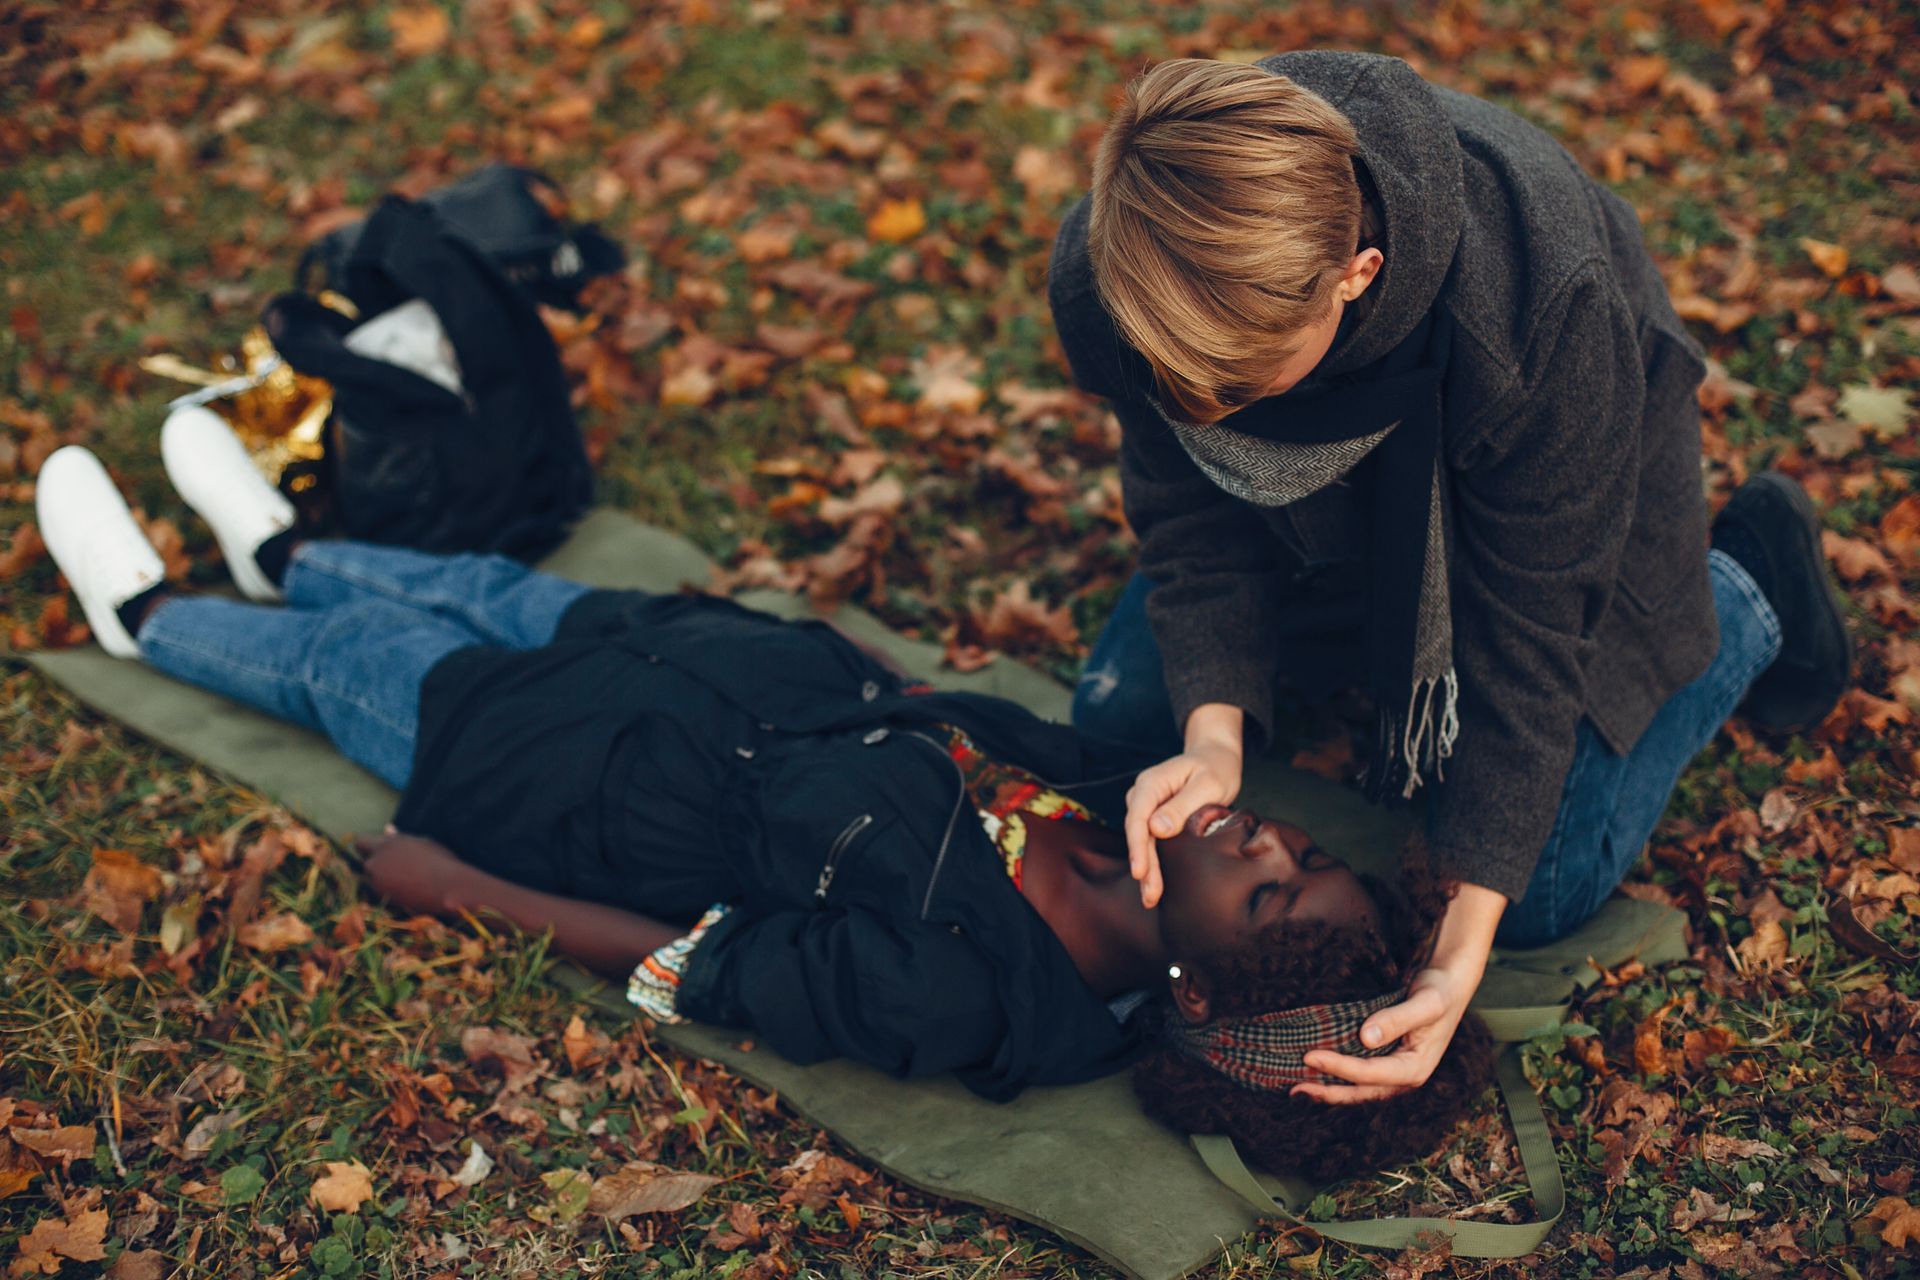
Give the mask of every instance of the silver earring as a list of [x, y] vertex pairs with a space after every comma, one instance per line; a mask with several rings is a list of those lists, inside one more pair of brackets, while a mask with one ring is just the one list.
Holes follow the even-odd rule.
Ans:
[[1169, 966], [1168, 975], [1170, 979], [1177, 980], [1181, 978], [1183, 973], [1181, 967], [1177, 964]]

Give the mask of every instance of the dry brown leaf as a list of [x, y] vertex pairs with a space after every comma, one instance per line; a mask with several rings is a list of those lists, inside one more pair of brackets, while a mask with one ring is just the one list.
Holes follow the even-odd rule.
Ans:
[[920, 408], [933, 412], [975, 413], [985, 401], [986, 390], [973, 380], [983, 369], [982, 362], [961, 346], [935, 346], [912, 362], [911, 373], [920, 394], [917, 402]]
[[649, 1162], [630, 1162], [616, 1173], [594, 1180], [587, 1202], [587, 1211], [608, 1219], [621, 1219], [641, 1214], [676, 1211], [691, 1205], [720, 1180], [716, 1176], [674, 1170]]
[[241, 944], [255, 950], [270, 954], [304, 945], [314, 940], [311, 927], [295, 913], [284, 912], [245, 924], [235, 934]]
[[687, 366], [664, 379], [659, 394], [660, 403], [667, 407], [699, 407], [709, 402], [719, 389], [718, 379], [706, 369], [696, 366]]
[[98, 1261], [105, 1257], [104, 1240], [108, 1222], [108, 1212], [102, 1208], [82, 1211], [69, 1218], [47, 1218], [40, 1221], [19, 1243], [18, 1255], [10, 1266], [10, 1275], [56, 1274], [65, 1261]]
[[1698, 1187], [1689, 1188], [1687, 1203], [1674, 1209], [1671, 1216], [1671, 1224], [1674, 1230], [1686, 1231], [1702, 1223], [1731, 1223], [1749, 1220], [1757, 1216], [1757, 1211], [1751, 1208], [1737, 1209], [1719, 1202], [1710, 1192]]
[[1892, 268], [1880, 277], [1880, 287], [1887, 296], [1907, 307], [1920, 307], [1920, 272], [1910, 265], [1903, 263]]
[[1888, 1195], [1877, 1202], [1863, 1219], [1878, 1223], [1878, 1234], [1883, 1242], [1891, 1247], [1902, 1248], [1920, 1241], [1920, 1208], [1898, 1197]]
[[1846, 537], [1829, 529], [1821, 531], [1822, 546], [1826, 556], [1840, 577], [1849, 582], [1858, 582], [1872, 578], [1889, 578], [1893, 576], [1893, 568], [1885, 556], [1871, 544], [1861, 539]]
[[1751, 935], [1736, 946], [1735, 952], [1744, 973], [1765, 973], [1785, 966], [1788, 958], [1788, 940], [1784, 929], [1778, 922], [1766, 921], [1756, 926]]
[[1830, 278], [1837, 279], [1846, 273], [1849, 260], [1848, 251], [1842, 246], [1803, 236], [1798, 242], [1799, 246], [1819, 270]]
[[47, 1129], [31, 1129], [14, 1126], [7, 1131], [16, 1143], [42, 1157], [65, 1161], [92, 1158], [95, 1148], [95, 1130], [89, 1125], [73, 1125]]
[[435, 52], [445, 46], [451, 34], [448, 12], [436, 5], [429, 4], [395, 9], [388, 14], [388, 23], [392, 33], [394, 52], [403, 57], [413, 57]]
[[310, 1192], [311, 1200], [326, 1212], [353, 1213], [373, 1194], [370, 1171], [358, 1160], [348, 1162], [332, 1161], [325, 1162], [326, 1173], [315, 1181]]
[[132, 932], [138, 927], [144, 905], [166, 887], [162, 874], [127, 851], [116, 849], [96, 849], [93, 853], [93, 863], [80, 889], [81, 906], [123, 932]]
[[571, 1019], [562, 1036], [562, 1046], [572, 1070], [579, 1071], [599, 1064], [611, 1057], [612, 1041], [606, 1034], [588, 1026], [577, 1013]]
[[489, 1027], [477, 1026], [466, 1028], [461, 1035], [462, 1050], [475, 1065], [492, 1065], [499, 1070], [504, 1080], [503, 1091], [511, 1092], [540, 1074], [534, 1054], [535, 1041], [532, 1037], [505, 1032]]
[[166, 1273], [167, 1267], [165, 1254], [153, 1249], [130, 1249], [120, 1254], [105, 1272], [107, 1280], [161, 1280]]
[[1755, 1139], [1739, 1139], [1713, 1133], [1703, 1134], [1700, 1140], [1700, 1153], [1707, 1161], [1716, 1163], [1734, 1159], [1748, 1159], [1771, 1160], [1780, 1158], [1782, 1151], [1765, 1142]]

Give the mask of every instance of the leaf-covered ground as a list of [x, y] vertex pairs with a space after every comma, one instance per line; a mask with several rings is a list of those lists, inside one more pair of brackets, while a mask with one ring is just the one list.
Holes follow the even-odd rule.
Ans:
[[[155, 437], [169, 386], [137, 366], [158, 351], [202, 362], [232, 351], [305, 242], [394, 188], [416, 193], [494, 157], [541, 165], [633, 252], [628, 272], [597, 287], [586, 319], [554, 317], [607, 502], [685, 532], [728, 565], [727, 584], [782, 584], [863, 602], [971, 664], [1008, 653], [1070, 676], [1129, 570], [1108, 419], [1068, 389], [1044, 305], [1045, 253], [1119, 85], [1152, 59], [1332, 45], [1383, 50], [1538, 121], [1636, 204], [1679, 306], [1717, 361], [1704, 393], [1707, 484], [1717, 500], [1765, 465], [1798, 474], [1821, 503], [1861, 647], [1858, 689], [1818, 732], [1761, 742], [1734, 726], [1691, 771], [1629, 891], [1682, 905], [1693, 927], [1690, 963], [1613, 975], [1562, 1036], [1530, 1051], [1571, 1183], [1568, 1216], [1546, 1249], [1519, 1265], [1360, 1255], [1278, 1227], [1234, 1246], [1214, 1275], [1895, 1276], [1920, 1260], [1920, 978], [1920, 729], [1920, 499], [1914, 392], [1920, 381], [1920, 22], [1911, 6], [1746, 0], [1150, 5], [469, 0], [448, 7], [19, 0], [0, 14], [0, 625], [16, 649], [84, 638], [30, 524], [33, 473], [59, 443], [84, 441], [104, 456], [187, 581], [218, 583], [217, 553], [160, 474]], [[544, 981], [540, 940], [400, 919], [361, 898], [343, 856], [259, 797], [132, 736], [12, 662], [0, 671], [0, 1262], [15, 1276], [1095, 1276], [1105, 1268], [1041, 1232], [891, 1186], [751, 1086], [652, 1044], [641, 1023], [590, 1013]], [[1340, 1192], [1337, 1205], [1524, 1217], [1511, 1147], [1490, 1098], [1444, 1152]], [[1305, 723], [1298, 746], [1325, 768], [1343, 757]]]

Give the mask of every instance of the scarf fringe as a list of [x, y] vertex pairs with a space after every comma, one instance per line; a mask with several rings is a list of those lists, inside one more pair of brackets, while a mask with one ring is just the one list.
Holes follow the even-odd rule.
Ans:
[[1399, 749], [1407, 777], [1400, 798], [1408, 801], [1425, 782], [1422, 771], [1431, 767], [1436, 781], [1444, 782], [1444, 763], [1453, 753], [1459, 733], [1458, 702], [1459, 683], [1456, 671], [1450, 666], [1443, 675], [1416, 680], [1411, 691]]

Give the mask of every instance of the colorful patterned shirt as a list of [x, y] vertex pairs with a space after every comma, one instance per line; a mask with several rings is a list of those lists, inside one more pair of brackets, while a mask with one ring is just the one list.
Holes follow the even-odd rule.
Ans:
[[1017, 890], [1024, 890], [1023, 874], [1029, 822], [1035, 821], [1095, 821], [1086, 806], [1058, 792], [1027, 771], [984, 755], [963, 731], [948, 726], [948, 752], [962, 771], [967, 791], [983, 827]]

